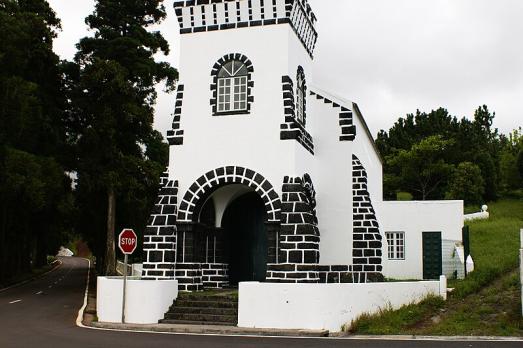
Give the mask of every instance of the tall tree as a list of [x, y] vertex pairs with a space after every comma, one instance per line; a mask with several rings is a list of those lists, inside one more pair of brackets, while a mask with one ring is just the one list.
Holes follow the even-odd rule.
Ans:
[[395, 169], [400, 173], [399, 177], [400, 187], [405, 190], [414, 194], [414, 197], [423, 200], [434, 198], [439, 198], [442, 194], [440, 192], [446, 183], [453, 167], [445, 161], [445, 156], [448, 149], [452, 144], [452, 141], [446, 140], [439, 136], [430, 136], [413, 145], [410, 150], [400, 150], [395, 154], [388, 157], [387, 160], [388, 165]]
[[520, 177], [520, 188], [523, 188], [523, 146], [522, 148], [519, 152], [517, 160], [517, 165]]
[[154, 132], [152, 126], [156, 96], [155, 85], [164, 81], [168, 92], [174, 89], [178, 72], [167, 63], [155, 61], [154, 55], [159, 52], [169, 54], [168, 43], [158, 31], [149, 31], [148, 27], [162, 21], [166, 15], [162, 0], [98, 0], [93, 14], [86, 18], [86, 22], [94, 32], [94, 37], [83, 38], [78, 45], [78, 52], [74, 58], [78, 70], [70, 75], [77, 78], [76, 86], [71, 94], [74, 101], [73, 115], [77, 142], [78, 174], [79, 191], [94, 194], [104, 191], [106, 216], [106, 246], [104, 255], [98, 250], [98, 256], [104, 260], [104, 270], [106, 274], [115, 274], [115, 232], [118, 197], [137, 189], [141, 177], [146, 177], [149, 182], [157, 180], [165, 162], [160, 166], [150, 163], [156, 160], [146, 156], [158, 142], [151, 142]]
[[0, 104], [0, 219], [0, 282], [16, 273], [27, 271], [46, 262], [46, 254], [55, 252], [69, 227], [71, 206], [71, 185], [64, 168], [67, 141], [64, 118], [65, 101], [58, 57], [52, 50], [52, 44], [61, 23], [45, 0], [2, 0], [0, 6]]

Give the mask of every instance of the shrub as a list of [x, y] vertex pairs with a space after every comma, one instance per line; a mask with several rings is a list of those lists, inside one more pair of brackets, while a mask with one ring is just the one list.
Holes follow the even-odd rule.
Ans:
[[448, 199], [460, 199], [465, 201], [466, 204], [482, 203], [482, 197], [485, 191], [485, 183], [482, 176], [480, 167], [470, 162], [462, 162], [457, 166], [452, 175], [450, 180], [446, 197]]

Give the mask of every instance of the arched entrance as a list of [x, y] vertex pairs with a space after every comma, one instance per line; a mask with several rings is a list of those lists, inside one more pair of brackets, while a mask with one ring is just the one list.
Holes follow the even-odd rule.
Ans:
[[179, 281], [187, 284], [187, 290], [206, 288], [220, 288], [234, 286], [243, 281], [264, 281], [266, 277], [267, 265], [277, 263], [277, 255], [280, 224], [281, 204], [280, 199], [270, 182], [261, 175], [251, 170], [239, 167], [224, 167], [208, 172], [191, 185], [181, 200], [177, 216], [177, 257], [176, 274]]
[[239, 197], [230, 204], [225, 211], [222, 221], [222, 226], [228, 246], [229, 280], [230, 285], [234, 286], [243, 281], [264, 281], [266, 277], [268, 254], [268, 242], [267, 229], [265, 224], [267, 217], [263, 202], [257, 193], [252, 192]]

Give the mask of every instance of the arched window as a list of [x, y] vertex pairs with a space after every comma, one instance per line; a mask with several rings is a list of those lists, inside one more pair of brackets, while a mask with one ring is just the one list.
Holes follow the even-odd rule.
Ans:
[[298, 121], [304, 126], [306, 122], [306, 85], [305, 76], [303, 68], [299, 65], [297, 74], [296, 95], [296, 117]]
[[226, 63], [221, 69], [218, 75], [218, 112], [239, 111], [245, 111], [247, 108], [247, 77], [248, 73], [245, 64], [237, 60], [233, 60]]
[[251, 80], [251, 75], [253, 71], [252, 63], [243, 55], [239, 54], [229, 54], [220, 59], [215, 65], [212, 72], [213, 78], [213, 84], [210, 86], [213, 93], [213, 98], [210, 103], [213, 107], [213, 114], [218, 115], [240, 113], [248, 113], [250, 110], [250, 104], [253, 100], [251, 93], [251, 88], [253, 84]]

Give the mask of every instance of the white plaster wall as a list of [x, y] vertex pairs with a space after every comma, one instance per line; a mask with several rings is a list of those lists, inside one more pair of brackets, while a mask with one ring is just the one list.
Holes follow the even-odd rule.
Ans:
[[[333, 108], [331, 104], [326, 104], [322, 101], [310, 96], [308, 104], [308, 121], [313, 132], [316, 162], [313, 170], [308, 170], [315, 185], [317, 205], [316, 209], [321, 237], [320, 250], [320, 264], [350, 264], [352, 259], [352, 173], [351, 142], [339, 142], [341, 131], [339, 124], [340, 108]], [[305, 167], [301, 171], [308, 171]]]
[[[162, 319], [170, 306], [177, 297], [178, 293], [178, 280], [164, 280], [158, 281], [146, 280], [142, 280], [135, 278], [128, 278], [126, 289], [126, 308], [125, 313], [126, 323], [141, 324], [157, 324], [160, 319]], [[123, 277], [97, 277], [97, 314], [99, 322], [121, 322], [123, 287]]]
[[356, 110], [353, 111], [354, 124], [356, 127], [356, 137], [353, 143], [353, 152], [360, 160], [367, 172], [368, 186], [368, 190], [370, 194], [373, 205], [376, 207], [377, 203], [383, 200], [383, 172], [381, 159], [374, 146], [374, 140], [372, 135], [368, 133], [367, 128], [363, 121], [358, 114]]
[[348, 324], [362, 314], [375, 312], [390, 305], [394, 308], [398, 308], [403, 305], [419, 301], [428, 295], [442, 295], [446, 290], [446, 279], [443, 283], [439, 281], [405, 282], [356, 284], [297, 284], [242, 282], [239, 287], [239, 303], [238, 326], [252, 328], [322, 329], [327, 329], [333, 332], [341, 331], [342, 325]]
[[320, 257], [320, 264], [352, 264], [352, 231], [353, 219], [352, 196], [352, 153], [358, 157], [367, 171], [368, 187], [372, 202], [375, 208], [382, 200], [382, 165], [381, 160], [373, 145], [373, 137], [366, 131], [366, 126], [353, 108], [353, 103], [346, 99], [332, 94], [317, 86], [312, 86], [313, 90], [323, 96], [353, 111], [353, 121], [356, 128], [356, 137], [354, 141], [350, 142], [338, 140], [341, 133], [339, 122], [340, 108], [334, 108], [332, 104], [310, 97], [308, 107], [308, 115], [312, 113], [312, 128], [314, 133], [315, 149], [315, 156], [317, 160], [317, 175], [313, 178], [316, 187], [318, 204], [317, 211], [321, 236]]
[[[171, 146], [169, 175], [171, 179], [179, 180], [180, 195], [184, 195], [188, 188], [198, 177], [213, 169], [229, 165], [238, 165], [254, 170], [269, 180], [280, 195], [284, 175], [304, 175], [296, 170], [296, 153], [303, 150], [296, 147], [296, 141], [280, 141], [280, 124], [284, 122], [284, 113], [281, 76], [288, 75], [295, 79], [298, 63], [305, 67], [306, 74], [310, 74], [310, 58], [303, 47], [299, 48], [295, 43], [301, 44], [288, 24], [266, 26], [181, 35], [180, 80], [185, 86], [181, 118], [181, 127], [185, 132], [183, 146]], [[254, 98], [250, 115], [213, 116], [210, 104], [211, 95], [210, 86], [212, 82], [211, 71], [213, 66], [220, 58], [229, 53], [241, 53], [250, 59], [254, 68], [252, 78], [254, 82], [253, 94]], [[301, 157], [312, 161], [312, 155], [302, 152]], [[289, 56], [293, 56], [291, 64]]]
[[376, 206], [379, 213], [379, 220], [384, 237], [386, 232], [400, 231], [405, 232], [405, 260], [388, 260], [386, 237], [384, 239], [383, 248], [383, 272], [385, 277], [399, 279], [422, 279], [423, 275], [422, 242], [422, 232], [441, 232], [442, 240], [459, 242], [462, 238], [463, 216], [463, 201], [384, 201]]

